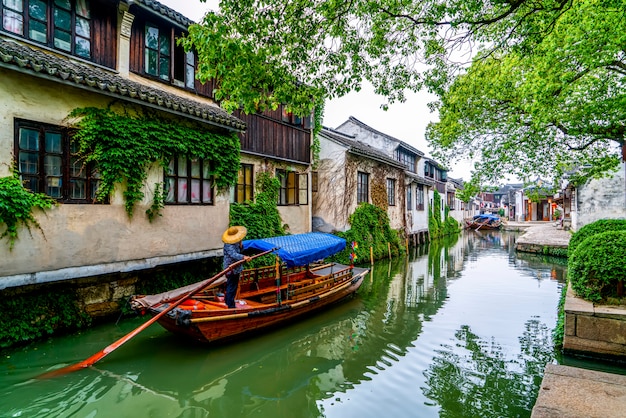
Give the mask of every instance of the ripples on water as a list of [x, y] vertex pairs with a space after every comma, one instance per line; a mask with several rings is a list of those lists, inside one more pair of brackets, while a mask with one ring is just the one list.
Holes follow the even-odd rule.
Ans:
[[558, 302], [564, 275], [563, 262], [514, 253], [515, 234], [470, 232], [453, 241], [411, 251], [407, 258], [377, 263], [356, 297], [318, 315], [261, 336], [226, 345], [209, 347], [188, 343], [154, 325], [91, 368], [44, 381], [31, 379], [49, 369], [83, 360], [137, 327], [146, 318], [135, 318], [67, 337], [58, 338], [2, 353], [0, 360], [0, 417], [20, 417], [336, 417], [529, 417], [539, 389], [545, 364], [554, 360], [551, 332], [556, 323]]

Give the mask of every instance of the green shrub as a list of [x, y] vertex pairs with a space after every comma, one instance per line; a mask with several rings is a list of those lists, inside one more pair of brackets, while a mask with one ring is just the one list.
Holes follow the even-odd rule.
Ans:
[[351, 243], [356, 242], [358, 246], [355, 252], [357, 256], [355, 264], [367, 263], [370, 259], [370, 246], [372, 249], [374, 259], [388, 258], [390, 249], [392, 257], [405, 253], [405, 249], [402, 245], [398, 231], [395, 230], [390, 227], [390, 221], [387, 212], [377, 206], [367, 203], [361, 203], [356, 209], [354, 213], [349, 217], [350, 229], [344, 232], [337, 232], [337, 235], [347, 240], [346, 249], [332, 258], [335, 261], [345, 264], [349, 264], [350, 257], [349, 256], [352, 251]]
[[569, 260], [568, 267], [568, 274], [572, 287], [578, 296], [593, 302], [599, 302], [616, 295], [618, 281], [626, 279], [626, 231], [610, 231], [590, 236], [578, 245]]
[[626, 230], [626, 220], [620, 219], [603, 219], [584, 226], [579, 230], [573, 234], [569, 242], [568, 249], [568, 257], [571, 257], [576, 248], [587, 238], [593, 235], [604, 232], [613, 231]]

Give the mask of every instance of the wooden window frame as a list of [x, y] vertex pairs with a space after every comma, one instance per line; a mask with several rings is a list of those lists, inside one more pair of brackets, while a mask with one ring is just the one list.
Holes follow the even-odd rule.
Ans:
[[[168, 167], [164, 173], [164, 189], [165, 203], [169, 205], [214, 205], [214, 181], [208, 161], [180, 156], [175, 156], [170, 161]], [[193, 170], [195, 165], [198, 170]]]
[[301, 117], [296, 115], [291, 112], [287, 112], [285, 105], [281, 105], [280, 109], [281, 115], [281, 121], [284, 123], [296, 126], [305, 129], [311, 129], [312, 127], [313, 119], [312, 115], [304, 116], [306, 117]]
[[413, 203], [412, 196], [413, 185], [411, 184], [409, 184], [408, 188], [407, 186], [406, 208], [411, 211]]
[[[168, 31], [163, 31], [158, 25], [148, 22], [144, 26], [144, 43], [143, 47], [144, 59], [144, 72], [150, 76], [155, 77], [163, 81], [171, 81], [172, 50], [171, 39], [164, 34]], [[154, 53], [156, 58], [156, 64], [155, 73], [150, 72], [149, 60], [149, 53]], [[151, 30], [156, 30], [156, 47], [149, 46], [149, 34]], [[167, 65], [162, 67], [162, 61], [167, 60]], [[167, 42], [167, 55], [165, 51], [165, 42]], [[167, 72], [162, 72], [164, 70]]]
[[[13, 9], [4, 3], [0, 4], [0, 31], [10, 33], [65, 53], [89, 60], [93, 59], [93, 37], [94, 29], [91, 15], [92, 11], [91, 4], [88, 0], [69, 0], [69, 10], [53, 0], [21, 0], [22, 10]], [[21, 30], [17, 31], [5, 26], [5, 19], [8, 14], [21, 18]], [[45, 20], [31, 15], [31, 6], [39, 5], [45, 5]], [[67, 17], [69, 28], [60, 26], [61, 16]], [[87, 7], [81, 14], [77, 10], [78, 1]], [[83, 45], [88, 44], [88, 50], [76, 48], [79, 44]], [[69, 47], [65, 48], [61, 42], [69, 42]], [[34, 34], [44, 34], [44, 40]], [[67, 39], [63, 40], [58, 35], [63, 34]], [[87, 24], [80, 25], [79, 21]]]
[[425, 193], [424, 189], [424, 185], [420, 184], [418, 184], [416, 188], [416, 200], [415, 198], [416, 204], [416, 209], [419, 211], [424, 211]]
[[308, 205], [308, 177], [307, 173], [298, 173], [294, 171], [283, 169], [276, 169], [276, 176], [279, 180], [280, 184], [278, 204], [280, 206]]
[[319, 182], [319, 175], [317, 171], [312, 171], [311, 176], [311, 186], [312, 192], [318, 192]]
[[238, 203], [242, 204], [248, 201], [254, 201], [254, 165], [242, 163], [240, 167], [237, 184], [231, 189], [231, 203]]
[[[182, 33], [175, 33], [174, 29], [166, 29], [159, 25], [150, 21], [146, 21], [143, 27], [143, 44], [141, 44], [143, 60], [143, 67], [142, 71], [144, 76], [163, 82], [191, 91], [195, 90], [196, 60], [196, 56], [194, 52], [186, 52], [182, 46], [176, 44], [176, 38], [182, 35]], [[156, 49], [148, 46], [148, 31], [150, 27], [158, 32]], [[156, 74], [149, 72], [149, 67], [148, 52], [151, 51], [156, 54], [157, 65]], [[162, 58], [168, 60], [167, 69], [167, 74], [161, 71], [160, 62]], [[166, 38], [169, 47], [166, 54], [162, 43]]]
[[401, 149], [396, 149], [396, 159], [400, 162], [411, 172], [416, 172], [417, 161], [416, 156], [412, 154]]
[[369, 175], [371, 174], [359, 171], [357, 173], [357, 203], [369, 203]]
[[[66, 128], [53, 125], [24, 120], [16, 119], [14, 123], [14, 154], [17, 160], [17, 169], [25, 187], [31, 191], [44, 193], [62, 203], [95, 203], [97, 191], [100, 183], [99, 176], [94, 164], [84, 165], [79, 157], [74, 154], [73, 149], [77, 144], [72, 141], [71, 132]], [[83, 196], [78, 198], [74, 192], [83, 190]], [[50, 163], [54, 159], [60, 159], [60, 164]], [[35, 172], [30, 172], [27, 168], [29, 165], [34, 168]], [[52, 143], [54, 137], [58, 137], [58, 144]], [[58, 189], [58, 193], [49, 193], [53, 189]], [[31, 134], [30, 138], [21, 134], [27, 135]], [[29, 145], [36, 146], [36, 148], [29, 147]], [[75, 186], [82, 183], [82, 187]]]
[[396, 184], [396, 179], [391, 178], [387, 178], [386, 180], [387, 192], [388, 202], [388, 206], [395, 206], [396, 204], [396, 192], [395, 188]]

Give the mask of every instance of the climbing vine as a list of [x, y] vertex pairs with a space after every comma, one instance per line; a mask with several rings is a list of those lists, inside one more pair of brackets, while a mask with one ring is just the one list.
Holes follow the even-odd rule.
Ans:
[[[230, 204], [230, 225], [240, 225], [244, 226], [249, 230], [246, 239], [255, 239], [286, 235], [286, 233], [277, 207], [280, 188], [280, 184], [279, 179], [274, 176], [268, 170], [258, 174], [255, 183], [255, 200], [242, 203]], [[272, 264], [274, 259], [272, 255], [257, 258], [251, 261], [247, 266], [252, 267]]]
[[321, 131], [323, 126], [322, 123], [324, 115], [324, 104], [322, 100], [315, 106], [314, 115], [314, 124], [312, 136], [313, 138], [311, 146], [312, 156], [312, 167], [314, 170], [318, 168], [317, 167], [319, 160], [320, 151], [321, 147], [320, 142], [318, 135]]
[[449, 216], [449, 209], [446, 205], [444, 213], [444, 220], [441, 219], [441, 197], [437, 190], [434, 190], [432, 210], [429, 204], [428, 215], [429, 221], [429, 234], [431, 239], [458, 233], [460, 230], [459, 224], [453, 217]]
[[0, 236], [0, 239], [7, 237], [10, 250], [14, 247], [15, 241], [18, 237], [18, 231], [21, 226], [26, 226], [30, 233], [32, 225], [41, 231], [41, 227], [33, 215], [33, 210], [37, 208], [44, 210], [50, 208], [56, 204], [56, 201], [50, 197], [42, 193], [34, 193], [24, 187], [15, 169], [13, 169], [11, 176], [0, 178], [0, 224], [4, 224], [6, 228]]
[[[235, 133], [221, 134], [207, 131], [196, 124], [183, 124], [173, 120], [161, 119], [156, 116], [137, 113], [132, 114], [128, 109], [118, 113], [109, 108], [105, 109], [89, 107], [75, 109], [70, 113], [69, 118], [76, 118], [74, 138], [79, 144], [79, 153], [84, 159], [85, 163], [93, 162], [97, 165], [101, 181], [96, 198], [101, 201], [109, 197], [116, 185], [125, 184], [124, 196], [126, 213], [132, 218], [134, 206], [144, 198], [142, 189], [147, 176], [149, 166], [154, 163], [160, 163], [164, 168], [174, 156], [206, 159], [211, 162], [211, 169], [217, 188], [224, 188], [236, 183], [239, 166], [240, 142]], [[147, 215], [152, 219], [160, 211], [161, 195], [155, 192], [155, 201]]]
[[358, 245], [355, 251], [357, 258], [357, 263], [367, 263], [370, 259], [370, 247], [373, 254], [374, 259], [388, 258], [390, 249], [392, 257], [403, 253], [405, 249], [402, 245], [397, 231], [390, 227], [390, 221], [387, 212], [379, 207], [368, 203], [361, 203], [349, 218], [350, 229], [344, 232], [337, 232], [338, 236], [345, 238], [348, 244], [346, 249], [337, 255], [335, 259], [340, 262], [345, 264], [349, 264], [349, 256], [352, 251], [351, 243], [355, 241]]

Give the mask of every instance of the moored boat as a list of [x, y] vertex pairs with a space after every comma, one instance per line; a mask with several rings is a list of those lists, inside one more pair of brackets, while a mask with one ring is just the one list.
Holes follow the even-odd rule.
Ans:
[[131, 306], [137, 311], [146, 311], [156, 316], [184, 297], [189, 297], [157, 320], [159, 324], [169, 331], [203, 342], [212, 342], [231, 339], [270, 328], [310, 313], [318, 311], [355, 293], [359, 288], [369, 269], [343, 265], [335, 263], [319, 264], [321, 260], [344, 249], [346, 245], [345, 240], [330, 234], [308, 233], [254, 240], [243, 241], [244, 250], [268, 251], [275, 248], [276, 265], [245, 270], [241, 274], [235, 308], [227, 309], [220, 286], [226, 279], [215, 281], [209, 288], [190, 296], [189, 292], [197, 288], [197, 284], [156, 295], [132, 297]]
[[502, 222], [499, 216], [495, 215], [487, 214], [482, 214], [469, 218], [465, 218], [465, 227], [471, 229], [492, 229], [500, 229]]

